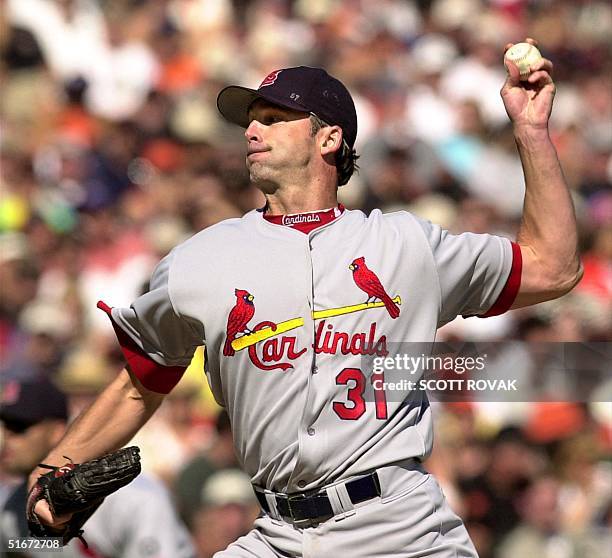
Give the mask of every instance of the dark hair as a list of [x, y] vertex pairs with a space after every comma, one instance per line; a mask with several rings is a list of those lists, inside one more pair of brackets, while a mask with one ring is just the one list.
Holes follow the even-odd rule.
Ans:
[[[359, 170], [357, 162], [358, 156], [354, 148], [350, 148], [347, 142], [343, 139], [341, 147], [335, 154], [335, 162], [338, 178], [338, 186], [345, 185], [349, 180], [355, 171]], [[319, 130], [330, 125], [313, 113], [310, 114], [311, 126], [311, 133], [313, 137]]]

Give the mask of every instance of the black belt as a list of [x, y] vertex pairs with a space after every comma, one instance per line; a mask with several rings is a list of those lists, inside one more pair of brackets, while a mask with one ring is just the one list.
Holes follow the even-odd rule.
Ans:
[[[291, 494], [274, 494], [277, 510], [282, 517], [289, 518], [295, 522], [326, 518], [330, 518], [335, 515], [328, 497], [324, 491], [307, 496], [303, 493]], [[353, 505], [381, 495], [379, 479], [376, 472], [367, 476], [346, 482], [345, 486], [350, 499]], [[270, 509], [264, 493], [255, 489], [256, 496], [261, 506], [266, 512], [270, 513]]]

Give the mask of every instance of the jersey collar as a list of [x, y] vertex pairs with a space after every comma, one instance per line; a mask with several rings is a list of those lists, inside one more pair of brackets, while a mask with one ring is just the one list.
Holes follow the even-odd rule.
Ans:
[[309, 233], [313, 230], [319, 227], [327, 224], [338, 218], [346, 210], [342, 204], [338, 204], [338, 206], [322, 210], [301, 213], [282, 215], [271, 215], [264, 212], [265, 208], [262, 209], [264, 219], [271, 223], [295, 229], [305, 234]]

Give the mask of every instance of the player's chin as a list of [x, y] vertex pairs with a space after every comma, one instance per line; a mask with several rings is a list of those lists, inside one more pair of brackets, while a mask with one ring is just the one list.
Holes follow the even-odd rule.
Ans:
[[260, 162], [249, 157], [246, 157], [246, 166], [251, 176], [251, 179], [253, 179], [254, 175], [261, 174], [263, 170], [263, 166]]
[[247, 168], [251, 177], [251, 181], [264, 180], [269, 179], [272, 173], [272, 169], [270, 169], [268, 165], [263, 162], [254, 160], [247, 160]]
[[264, 173], [250, 172], [250, 180], [251, 184], [265, 194], [272, 194], [276, 192], [278, 188], [278, 182], [272, 179]]
[[253, 164], [248, 164], [247, 162], [247, 169], [249, 173], [251, 181], [251, 182], [255, 182], [261, 179], [264, 174], [265, 176], [265, 172], [261, 172], [264, 170], [259, 166], [261, 165]]

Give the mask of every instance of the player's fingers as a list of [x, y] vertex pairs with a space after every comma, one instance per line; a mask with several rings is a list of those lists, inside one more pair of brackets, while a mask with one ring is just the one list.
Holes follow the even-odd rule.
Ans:
[[552, 62], [549, 59], [543, 58], [530, 66], [530, 70], [533, 72], [543, 70], [547, 72], [552, 75], [554, 67]]
[[535, 39], [529, 37], [527, 38], [526, 38], [525, 42], [527, 42], [537, 47], [538, 45], [538, 41]]
[[55, 515], [52, 513], [48, 503], [45, 499], [41, 499], [36, 504], [34, 508], [34, 512], [40, 521], [44, 524], [56, 527], [59, 527], [69, 522], [73, 514]]
[[45, 524], [50, 524], [54, 523], [54, 519], [52, 513], [46, 500], [40, 499], [36, 504], [33, 510], [35, 514], [40, 521]]
[[536, 84], [541, 87], [545, 85], [553, 82], [552, 78], [548, 72], [544, 71], [535, 71], [537, 72], [532, 72], [529, 76], [527, 80], [530, 84], [534, 85]]
[[507, 43], [504, 48], [504, 53], [508, 51], [513, 45], [515, 43]]
[[520, 72], [518, 66], [512, 61], [505, 58], [504, 60], [504, 64], [506, 68], [508, 74], [508, 78], [507, 82], [511, 85], [517, 85], [520, 80]]
[[62, 527], [67, 524], [69, 523], [72, 518], [72, 517], [71, 513], [70, 515], [58, 516], [54, 516], [54, 526], [57, 527]]

